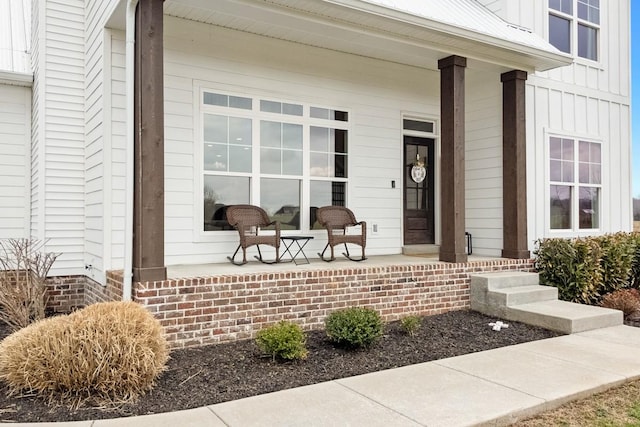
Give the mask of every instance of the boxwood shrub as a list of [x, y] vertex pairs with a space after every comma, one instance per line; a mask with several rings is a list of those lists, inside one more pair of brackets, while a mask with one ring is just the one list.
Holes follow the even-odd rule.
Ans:
[[382, 335], [383, 327], [382, 321], [380, 315], [373, 309], [362, 307], [353, 307], [336, 311], [328, 316], [325, 321], [325, 327], [327, 335], [336, 345], [348, 348], [355, 348], [368, 347]]

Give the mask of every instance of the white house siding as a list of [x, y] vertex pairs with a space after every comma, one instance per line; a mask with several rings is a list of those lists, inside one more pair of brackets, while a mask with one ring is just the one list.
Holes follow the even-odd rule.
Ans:
[[[199, 236], [196, 209], [200, 192], [197, 182], [199, 166], [195, 123], [198, 110], [195, 103], [194, 90], [199, 84], [221, 90], [347, 109], [350, 113], [348, 203], [358, 217], [369, 223], [367, 250], [369, 254], [400, 253], [402, 244], [401, 222], [402, 214], [402, 113], [437, 119], [439, 115], [439, 76], [438, 72], [329, 51], [173, 18], [165, 16], [165, 194], [166, 220], [165, 251], [167, 264], [221, 262], [235, 249], [237, 238], [236, 232], [221, 232], [205, 237]], [[321, 249], [326, 239], [321, 231], [313, 231], [317, 239], [310, 243], [307, 254]], [[112, 105], [114, 131], [113, 148], [117, 146], [115, 132], [116, 118], [122, 112]], [[111, 69], [114, 76], [121, 72], [114, 58]], [[376, 223], [379, 231], [374, 234], [370, 229]], [[114, 183], [120, 177], [114, 166]], [[113, 51], [121, 49], [114, 40]], [[391, 180], [396, 181], [396, 188], [391, 188]], [[112, 248], [117, 247], [115, 238]]]
[[110, 268], [110, 258], [109, 231], [104, 221], [109, 215], [110, 205], [109, 200], [110, 192], [106, 185], [105, 175], [109, 175], [110, 160], [111, 158], [109, 150], [105, 148], [105, 134], [110, 134], [110, 129], [105, 124], [105, 107], [110, 104], [104, 101], [110, 96], [107, 91], [111, 86], [103, 82], [111, 73], [105, 73], [105, 65], [109, 64], [110, 59], [105, 57], [107, 51], [110, 56], [110, 34], [105, 32], [105, 24], [116, 2], [92, 0], [86, 3], [84, 22], [85, 42], [84, 62], [85, 84], [84, 90], [85, 138], [85, 170], [84, 174], [85, 208], [84, 214], [85, 228], [85, 243], [84, 264], [90, 266], [87, 270], [87, 274], [100, 283], [105, 284], [104, 270]]
[[466, 89], [465, 122], [466, 139], [465, 143], [466, 229], [473, 236], [473, 253], [489, 256], [500, 256], [503, 244], [502, 139], [502, 88], [499, 71], [491, 72], [469, 68], [466, 72]]
[[0, 183], [0, 219], [0, 238], [29, 238], [30, 219], [29, 215], [30, 205], [30, 152], [31, 88], [18, 86], [0, 85]]
[[110, 87], [104, 92], [109, 94], [109, 99], [105, 101], [105, 121], [109, 127], [109, 136], [105, 138], [105, 158], [110, 158], [110, 174], [105, 176], [104, 182], [106, 195], [105, 196], [109, 203], [105, 203], [105, 254], [105, 258], [110, 263], [105, 265], [105, 270], [124, 268], [124, 242], [125, 206], [126, 138], [126, 110], [125, 73], [125, 43], [124, 32], [112, 31], [108, 36], [109, 49], [110, 53], [104, 62], [109, 70], [105, 84]]
[[35, 73], [39, 81], [34, 90], [34, 117], [36, 122], [33, 142], [34, 206], [32, 210], [34, 217], [34, 236], [47, 241], [47, 250], [62, 253], [51, 270], [51, 275], [66, 274], [80, 274], [84, 272], [84, 72], [84, 4], [82, 0], [39, 1], [34, 5], [36, 49]]
[[41, 41], [43, 34], [40, 30], [41, 5], [40, 0], [32, 0], [31, 42], [31, 68], [34, 74], [34, 79], [32, 87], [31, 148], [31, 185], [30, 194], [31, 198], [30, 211], [30, 224], [31, 236], [37, 239], [43, 239], [43, 197], [41, 194], [42, 179], [41, 181], [42, 170], [40, 160], [44, 151], [44, 144], [39, 143], [42, 116], [39, 111], [43, 108], [41, 101], [42, 86], [39, 81], [45, 74], [41, 65], [43, 56], [40, 52]]
[[[600, 2], [601, 14], [599, 59], [598, 63], [577, 58], [572, 65], [549, 71], [530, 75], [527, 84], [527, 156], [528, 208], [530, 249], [534, 249], [534, 240], [542, 237], [569, 236], [573, 233], [550, 232], [548, 221], [548, 159], [545, 151], [550, 133], [576, 138], [586, 138], [601, 142], [603, 159], [601, 203], [601, 227], [597, 232], [601, 233], [632, 229], [630, 152], [631, 148], [630, 123], [630, 94], [629, 1]], [[546, 0], [479, 0], [504, 19], [517, 25], [528, 28], [543, 37], [547, 38], [548, 12]]]

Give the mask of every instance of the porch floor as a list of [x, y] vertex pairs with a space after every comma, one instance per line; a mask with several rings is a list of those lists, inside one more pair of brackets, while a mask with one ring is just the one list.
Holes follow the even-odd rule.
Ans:
[[[309, 258], [310, 264], [297, 264], [286, 262], [274, 264], [264, 264], [254, 259], [241, 267], [228, 262], [222, 263], [167, 265], [167, 279], [173, 279], [225, 275], [263, 273], [292, 271], [335, 270], [333, 269], [380, 267], [391, 265], [411, 265], [444, 263], [438, 259], [438, 254], [408, 255], [397, 254], [395, 255], [388, 255], [368, 256], [366, 260], [361, 262], [351, 261], [340, 255], [336, 255], [336, 260], [332, 262], [325, 262], [317, 258]], [[470, 255], [467, 263], [505, 260], [504, 258]]]

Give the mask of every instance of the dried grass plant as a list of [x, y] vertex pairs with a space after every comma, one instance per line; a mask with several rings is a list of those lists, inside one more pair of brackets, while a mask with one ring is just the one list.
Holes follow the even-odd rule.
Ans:
[[90, 405], [109, 407], [133, 401], [152, 388], [159, 374], [165, 370], [169, 355], [166, 341], [160, 324], [148, 311], [138, 304], [131, 302], [109, 302], [95, 304], [71, 314], [44, 319], [14, 333], [0, 343], [0, 379], [7, 383], [11, 394], [34, 393], [47, 399], [49, 403], [60, 403], [75, 407]]
[[622, 311], [625, 319], [629, 318], [640, 311], [640, 292], [636, 289], [628, 289], [620, 289], [606, 295], [602, 298], [601, 306]]
[[44, 243], [40, 241], [31, 239], [7, 239], [0, 241], [0, 320], [5, 323], [14, 331], [24, 327], [35, 321], [44, 318], [47, 301], [47, 292], [46, 279], [49, 271], [59, 254], [44, 252]]

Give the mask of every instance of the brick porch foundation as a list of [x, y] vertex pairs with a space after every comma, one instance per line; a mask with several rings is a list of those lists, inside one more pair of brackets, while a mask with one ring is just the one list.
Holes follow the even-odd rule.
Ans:
[[[278, 273], [226, 275], [150, 282], [133, 283], [133, 300], [147, 307], [161, 323], [173, 348], [190, 347], [235, 340], [253, 338], [258, 330], [281, 320], [288, 320], [299, 324], [306, 330], [321, 329], [326, 316], [334, 310], [352, 306], [367, 306], [379, 312], [384, 321], [393, 321], [410, 314], [429, 315], [469, 308], [470, 274], [476, 273], [514, 270], [533, 271], [533, 260], [499, 260], [459, 263], [438, 263], [368, 267], [359, 265], [354, 267], [322, 270], [289, 271]], [[114, 282], [122, 278], [121, 272], [110, 272], [109, 276]]]

